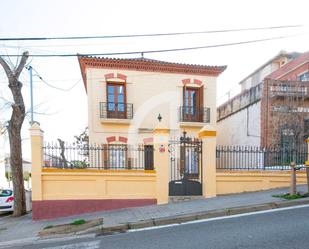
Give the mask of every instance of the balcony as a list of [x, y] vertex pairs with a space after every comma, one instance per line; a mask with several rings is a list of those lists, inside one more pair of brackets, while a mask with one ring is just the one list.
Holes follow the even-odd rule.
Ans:
[[133, 118], [133, 104], [129, 103], [118, 103], [110, 102], [108, 103], [104, 102], [100, 102], [100, 118], [102, 122], [106, 122], [109, 123], [114, 121], [120, 123], [123, 121], [123, 123], [127, 123], [129, 121]]
[[288, 97], [307, 98], [309, 97], [307, 87], [305, 86], [298, 86], [280, 85], [275, 85], [270, 87], [270, 97]]
[[185, 106], [181, 106], [179, 110], [180, 114], [180, 122], [200, 123], [209, 123], [210, 121], [210, 108], [204, 107], [197, 107]]

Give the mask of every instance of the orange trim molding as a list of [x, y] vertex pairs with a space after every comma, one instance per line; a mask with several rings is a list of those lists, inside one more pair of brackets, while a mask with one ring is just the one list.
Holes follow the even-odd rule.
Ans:
[[154, 133], [167, 134], [169, 133], [170, 129], [158, 128], [156, 129], [154, 129]]
[[216, 131], [210, 131], [212, 130], [207, 131], [209, 130], [206, 130], [202, 131], [198, 134], [199, 138], [208, 137], [215, 137], [216, 135]]
[[154, 170], [117, 170], [99, 169], [68, 169], [50, 168], [44, 168], [43, 167], [42, 172], [51, 173], [91, 173], [148, 173], [153, 174], [157, 172]]

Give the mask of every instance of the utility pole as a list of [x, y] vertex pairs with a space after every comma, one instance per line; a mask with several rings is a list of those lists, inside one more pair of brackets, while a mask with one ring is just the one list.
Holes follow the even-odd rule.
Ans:
[[30, 103], [31, 101], [30, 106], [30, 110], [31, 118], [30, 125], [32, 125], [34, 121], [33, 114], [34, 116], [33, 111], [33, 73], [32, 68], [30, 65], [26, 68], [29, 70], [30, 80]]

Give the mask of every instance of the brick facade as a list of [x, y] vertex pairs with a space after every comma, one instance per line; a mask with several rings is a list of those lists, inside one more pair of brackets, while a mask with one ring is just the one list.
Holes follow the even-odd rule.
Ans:
[[295, 143], [300, 144], [304, 143], [304, 119], [309, 117], [309, 82], [305, 82], [289, 80], [283, 80], [286, 79], [294, 79], [298, 72], [303, 72], [303, 67], [299, 67], [287, 74], [280, 80], [264, 79], [263, 92], [261, 100], [261, 146], [270, 146], [283, 143], [281, 137], [285, 130], [294, 130]]

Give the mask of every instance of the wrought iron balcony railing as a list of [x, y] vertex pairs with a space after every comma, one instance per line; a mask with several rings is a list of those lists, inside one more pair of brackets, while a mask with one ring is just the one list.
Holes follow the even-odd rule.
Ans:
[[106, 102], [100, 102], [100, 118], [111, 119], [132, 119], [133, 117], [133, 104], [129, 103], [124, 103]]
[[210, 108], [204, 107], [199, 107], [185, 106], [181, 106], [179, 110], [180, 112], [180, 122], [198, 122], [209, 123], [210, 121]]
[[298, 86], [280, 85], [275, 85], [270, 87], [270, 96], [273, 97], [290, 97], [288, 96], [295, 97], [309, 97], [309, 95], [308, 90], [306, 86]]

